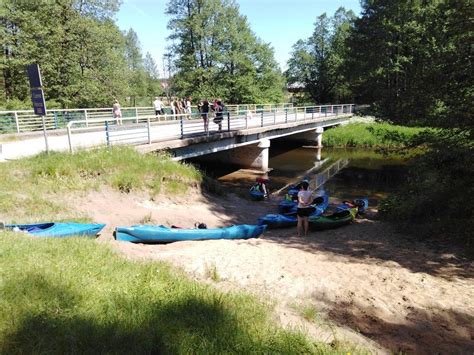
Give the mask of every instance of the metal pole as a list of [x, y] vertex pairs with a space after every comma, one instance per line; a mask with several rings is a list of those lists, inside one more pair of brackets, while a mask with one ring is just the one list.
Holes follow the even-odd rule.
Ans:
[[110, 141], [109, 126], [108, 121], [105, 121], [105, 127], [106, 139], [106, 143], [109, 148], [110, 146]]
[[150, 119], [151, 118], [147, 117], [147, 126], [148, 140], [148, 144], [151, 144], [151, 126]]
[[68, 141], [69, 145], [69, 149], [70, 153], [74, 153], [72, 144], [72, 140], [71, 133], [72, 135], [71, 128], [68, 123], [67, 127]]
[[285, 123], [287, 123], [288, 117], [288, 110], [289, 109], [285, 108]]
[[86, 108], [84, 111], [85, 124], [87, 128], [88, 126], [88, 113]]
[[183, 117], [181, 117], [180, 119], [180, 123], [181, 139], [185, 138], [184, 137], [184, 126]]
[[230, 131], [230, 112], [227, 112], [227, 119], [228, 127], [228, 131]]
[[276, 122], [276, 108], [274, 111], [274, 120], [273, 121], [275, 122], [273, 122], [275, 126]]
[[139, 119], [138, 118], [138, 110], [136, 106], [135, 109], [135, 115], [136, 121], [135, 119], [136, 123], [138, 123]]
[[261, 115], [261, 127], [265, 126], [264, 125], [263, 114], [263, 110], [262, 108]]
[[20, 133], [20, 129], [19, 125], [18, 114], [16, 110], [14, 113], [16, 127], [17, 133]]
[[45, 116], [43, 114], [42, 119], [43, 130], [45, 142], [46, 153], [49, 153], [49, 148], [48, 139], [47, 135], [46, 128]]
[[297, 120], [297, 108], [295, 108], [295, 123]]

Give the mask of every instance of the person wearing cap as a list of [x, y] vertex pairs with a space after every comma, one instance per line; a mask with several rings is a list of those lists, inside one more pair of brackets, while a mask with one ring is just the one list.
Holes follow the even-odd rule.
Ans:
[[158, 117], [158, 115], [164, 114], [163, 108], [163, 104], [159, 97], [155, 97], [155, 101], [154, 99], [153, 104], [155, 112], [156, 117]]

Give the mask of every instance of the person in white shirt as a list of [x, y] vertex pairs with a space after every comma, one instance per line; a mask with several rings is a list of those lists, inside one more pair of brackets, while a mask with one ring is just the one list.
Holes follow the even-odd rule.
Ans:
[[154, 102], [153, 100], [153, 105], [155, 110], [155, 114], [158, 118], [158, 115], [164, 114], [163, 108], [163, 104], [161, 100], [157, 97], [156, 96]]
[[298, 193], [297, 219], [297, 227], [298, 237], [302, 237], [301, 236], [302, 229], [304, 229], [304, 236], [306, 237], [308, 233], [309, 225], [308, 217], [315, 210], [311, 205], [313, 200], [312, 195], [312, 191], [307, 189], [309, 188], [309, 182], [305, 180], [300, 183], [300, 190]]
[[185, 105], [186, 113], [190, 115], [192, 114], [191, 102], [189, 97], [188, 97], [185, 102]]

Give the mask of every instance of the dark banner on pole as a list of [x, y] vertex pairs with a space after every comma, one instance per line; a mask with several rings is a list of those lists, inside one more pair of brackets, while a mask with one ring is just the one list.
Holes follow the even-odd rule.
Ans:
[[40, 70], [39, 65], [37, 64], [32, 64], [27, 66], [27, 72], [30, 85], [30, 89], [39, 88], [43, 85], [42, 84]]
[[42, 116], [46, 116], [46, 106], [43, 91], [42, 89], [32, 89], [31, 92], [32, 101], [35, 114]]

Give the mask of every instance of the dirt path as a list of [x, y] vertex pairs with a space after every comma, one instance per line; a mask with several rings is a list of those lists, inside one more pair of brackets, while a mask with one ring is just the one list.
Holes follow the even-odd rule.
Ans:
[[[371, 219], [359, 219], [352, 225], [331, 231], [313, 232], [309, 238], [296, 238], [294, 229], [284, 229], [266, 232], [263, 238], [245, 241], [224, 240], [174, 243], [165, 245], [147, 245], [113, 242], [114, 246], [128, 257], [164, 260], [181, 267], [194, 277], [216, 285], [220, 289], [243, 289], [276, 300], [275, 315], [282, 324], [301, 327], [321, 341], [348, 340], [376, 352], [457, 353], [474, 353], [474, 265], [452, 254], [436, 252], [421, 244], [415, 243], [396, 233], [385, 223]], [[140, 195], [125, 195], [110, 191], [105, 191], [80, 198], [81, 212], [86, 212], [97, 221], [107, 222], [109, 226], [126, 225], [143, 222], [191, 227], [197, 221], [202, 221], [213, 227], [237, 223], [255, 223], [257, 217], [275, 209], [276, 201], [260, 203], [247, 201], [234, 196], [218, 199], [191, 193], [185, 202], [166, 199], [151, 201]], [[317, 311], [316, 320], [309, 321], [303, 320], [301, 309], [315, 307]], [[107, 229], [100, 240], [111, 240], [111, 229]]]

